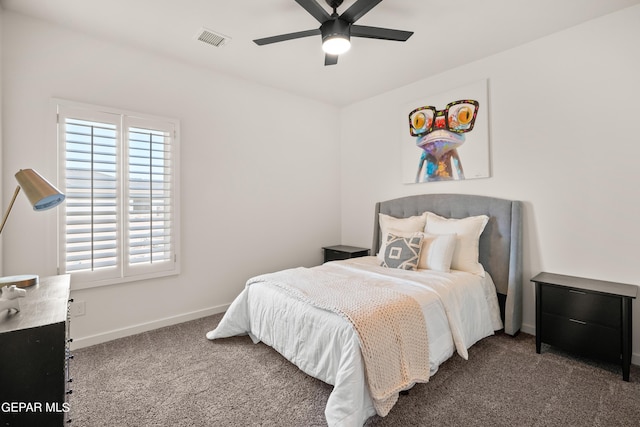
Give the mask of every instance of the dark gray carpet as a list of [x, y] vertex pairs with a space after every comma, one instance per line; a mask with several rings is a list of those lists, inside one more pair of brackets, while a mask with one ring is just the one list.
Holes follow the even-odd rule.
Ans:
[[[254, 345], [247, 336], [209, 342], [204, 334], [216, 326], [222, 315], [217, 315], [78, 350], [71, 365], [74, 391], [70, 398], [72, 425], [87, 427], [206, 426], [326, 426], [323, 411], [332, 387], [304, 374], [272, 349], [262, 344]], [[516, 339], [501, 334], [483, 340], [471, 348], [468, 362], [456, 356], [443, 364], [428, 384], [418, 384], [398, 402], [386, 418], [374, 417], [367, 422], [368, 426], [640, 426], [640, 368], [632, 365], [631, 382], [623, 382], [619, 367], [579, 360], [545, 346], [541, 355], [535, 354], [535, 338], [521, 333]]]

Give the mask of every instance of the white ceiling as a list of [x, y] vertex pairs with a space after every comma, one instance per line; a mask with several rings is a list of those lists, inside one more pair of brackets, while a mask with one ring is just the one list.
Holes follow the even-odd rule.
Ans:
[[[318, 28], [320, 24], [293, 0], [0, 0], [3, 9], [36, 17], [101, 38], [147, 50], [176, 59], [336, 105], [347, 105], [498, 52], [508, 49], [614, 11], [640, 3], [638, 0], [385, 0], [359, 20], [357, 24], [415, 31], [406, 43], [357, 38], [352, 39], [352, 49], [340, 57], [338, 65], [325, 67], [320, 37], [310, 37], [259, 47], [251, 40], [280, 34]], [[195, 40], [202, 26], [232, 38], [230, 43], [220, 49]], [[345, 0], [339, 12], [346, 10], [356, 0]], [[324, 0], [317, 0], [330, 12]]]

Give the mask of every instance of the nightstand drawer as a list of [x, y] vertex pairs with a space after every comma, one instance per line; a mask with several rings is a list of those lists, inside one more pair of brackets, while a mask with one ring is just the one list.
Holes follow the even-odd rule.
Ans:
[[621, 335], [618, 330], [604, 326], [582, 322], [577, 320], [546, 313], [541, 314], [542, 341], [549, 344], [568, 351], [578, 353], [588, 357], [593, 357], [613, 362], [620, 362], [621, 356]]
[[337, 260], [348, 259], [350, 254], [341, 251], [329, 249], [325, 249], [324, 251], [325, 261], [330, 261]]
[[356, 247], [343, 245], [337, 245], [335, 246], [323, 247], [324, 253], [324, 262], [339, 260], [343, 260], [353, 258], [365, 256], [369, 256], [369, 249], [365, 248]]
[[620, 328], [621, 322], [620, 310], [621, 310], [621, 297], [586, 292], [579, 289], [575, 289], [564, 287], [559, 287], [546, 284], [541, 284], [541, 294], [542, 312], [547, 313], [593, 324], [597, 324], [613, 328]]

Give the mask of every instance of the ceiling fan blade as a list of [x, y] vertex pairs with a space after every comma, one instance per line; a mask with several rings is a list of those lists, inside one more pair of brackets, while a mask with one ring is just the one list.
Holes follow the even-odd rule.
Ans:
[[317, 35], [321, 35], [320, 29], [314, 29], [312, 30], [303, 31], [292, 33], [284, 34], [276, 36], [269, 37], [253, 40], [256, 44], [261, 46], [263, 45], [285, 41], [300, 38]]
[[350, 7], [345, 12], [341, 14], [340, 18], [350, 23], [354, 23], [355, 22], [367, 13], [374, 7], [383, 0], [358, 0]]
[[377, 39], [399, 41], [406, 41], [414, 32], [391, 29], [356, 25], [351, 25], [351, 36], [354, 37], [370, 38]]
[[323, 8], [314, 0], [294, 0], [317, 20], [321, 23], [323, 23], [331, 18], [327, 11]]
[[338, 61], [338, 55], [335, 55], [325, 54], [325, 66], [332, 65], [336, 65]]

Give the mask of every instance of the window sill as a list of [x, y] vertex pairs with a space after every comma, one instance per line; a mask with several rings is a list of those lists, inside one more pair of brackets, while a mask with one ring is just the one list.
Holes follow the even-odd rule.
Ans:
[[75, 291], [122, 284], [172, 276], [178, 276], [180, 273], [179, 269], [175, 269], [175, 270], [144, 274], [137, 275], [128, 277], [107, 279], [91, 281], [85, 279], [81, 281], [77, 279], [73, 280], [75, 275], [71, 274], [71, 291]]

